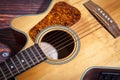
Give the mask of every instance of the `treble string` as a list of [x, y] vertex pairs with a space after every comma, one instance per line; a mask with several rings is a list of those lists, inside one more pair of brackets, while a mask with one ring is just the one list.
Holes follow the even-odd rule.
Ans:
[[[58, 48], [57, 52], [58, 51], [66, 47], [75, 42], [76, 42], [82, 38], [97, 30], [101, 28], [102, 27], [99, 27], [93, 31], [90, 32], [82, 36], [83, 35], [82, 34], [86, 33], [88, 30], [91, 30], [89, 29], [88, 29], [82, 33], [78, 33], [78, 35], [82, 35], [80, 36], [78, 36], [80, 37], [75, 40], [74, 41], [73, 43], [73, 41], [66, 45], [60, 48], [60, 49], [57, 47], [59, 47], [70, 41], [71, 39], [68, 40], [64, 42], [57, 46], [55, 47], [57, 48]], [[48, 51], [46, 50], [50, 47], [45, 47], [44, 50]], [[73, 35], [75, 35], [74, 33]], [[93, 28], [93, 27], [92, 26], [92, 28]]]

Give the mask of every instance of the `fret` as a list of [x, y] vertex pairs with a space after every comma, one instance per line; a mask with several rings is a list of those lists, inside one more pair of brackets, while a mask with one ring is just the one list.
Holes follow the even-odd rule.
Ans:
[[33, 47], [34, 53], [36, 53], [36, 54], [42, 62], [43, 58], [41, 54], [39, 54], [43, 52], [39, 51], [38, 50], [36, 47], [36, 43]]
[[0, 64], [0, 66], [2, 70], [3, 73], [4, 71], [4, 75], [6, 79], [11, 78], [9, 77], [13, 77], [13, 76], [10, 72], [5, 63], [6, 62], [4, 62]]
[[20, 73], [14, 62], [12, 58], [10, 58], [11, 61], [16, 69], [18, 73]]
[[34, 65], [32, 61], [28, 55], [25, 51], [20, 52], [22, 53], [22, 55], [26, 60], [30, 66], [30, 67]]
[[38, 62], [42, 61], [40, 53], [37, 53], [36, 49], [34, 48], [35, 46], [30, 47], [32, 48], [32, 50], [37, 57], [37, 59], [40, 61]]
[[7, 80], [5, 75], [2, 69], [1, 68], [0, 66], [0, 80]]
[[11, 60], [12, 59], [9, 59], [5, 61], [6, 64], [11, 73], [12, 75], [13, 73], [13, 76], [17, 74], [18, 74], [18, 72]]
[[6, 61], [5, 62], [5, 63], [12, 76], [15, 76], [13, 74]]
[[31, 55], [33, 60], [35, 61], [33, 62], [38, 62], [36, 63], [40, 62], [35, 54], [32, 49], [32, 47], [28, 48], [29, 53], [33, 53], [29, 55]]
[[27, 54], [29, 58], [32, 62], [34, 64], [35, 66], [35, 64], [32, 58], [31, 59], [30, 52], [29, 54], [27, 50], [24, 50], [26, 54]]
[[21, 53], [18, 53], [16, 57], [18, 57], [18, 61], [19, 59], [20, 61], [23, 65], [25, 69], [29, 67], [30, 68], [31, 67], [29, 63], [28, 63], [26, 59], [23, 55], [23, 53], [19, 52]]
[[24, 62], [22, 60], [21, 62], [17, 55], [16, 54], [14, 58], [13, 58], [15, 62], [15, 63], [17, 66], [20, 72], [21, 70], [21, 73], [24, 69], [25, 71], [25, 69], [22, 63]]

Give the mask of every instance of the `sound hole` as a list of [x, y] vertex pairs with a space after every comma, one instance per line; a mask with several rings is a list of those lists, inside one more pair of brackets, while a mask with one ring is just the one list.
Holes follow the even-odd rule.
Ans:
[[74, 48], [75, 43], [74, 45], [74, 40], [70, 34], [64, 31], [59, 30], [55, 30], [50, 32], [49, 32], [46, 34], [44, 36], [41, 41], [41, 48], [45, 54], [46, 54], [49, 59], [55, 59], [53, 60], [57, 59], [61, 59], [65, 58], [71, 54]]

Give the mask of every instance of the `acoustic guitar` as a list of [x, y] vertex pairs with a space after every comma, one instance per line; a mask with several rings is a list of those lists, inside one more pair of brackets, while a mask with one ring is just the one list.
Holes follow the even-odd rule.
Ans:
[[[79, 80], [86, 69], [93, 66], [103, 66], [120, 67], [120, 54], [119, 56], [120, 50], [120, 32], [119, 28], [120, 22], [119, 24], [120, 18], [120, 9], [120, 1], [112, 0], [113, 1], [104, 0], [106, 1], [98, 0], [94, 0], [95, 4], [94, 3], [90, 0], [89, 1], [85, 0], [53, 0], [50, 5], [48, 9], [43, 13], [36, 15], [30, 15], [20, 16], [11, 21], [11, 25], [13, 29], [18, 31], [26, 35], [27, 41], [27, 42], [23, 49], [14, 56], [4, 62], [0, 65], [1, 76], [1, 80], [5, 80], [10, 79], [15, 76], [17, 80], [72, 80]], [[102, 6], [102, 8], [98, 7], [96, 4], [98, 4]], [[103, 11], [106, 9], [107, 13]], [[89, 12], [90, 10], [91, 14]], [[102, 25], [99, 24], [102, 23]]]

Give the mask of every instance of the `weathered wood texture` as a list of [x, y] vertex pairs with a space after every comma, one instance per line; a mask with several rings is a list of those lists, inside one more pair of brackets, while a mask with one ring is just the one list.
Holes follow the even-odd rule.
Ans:
[[[42, 0], [0, 0], [0, 41], [1, 43], [6, 45], [9, 46], [10, 50], [11, 48], [12, 54], [10, 55], [14, 55], [14, 53], [16, 53], [20, 50], [21, 50], [24, 45], [26, 41], [26, 37], [22, 34], [16, 31], [11, 29], [10, 27], [11, 27], [10, 23], [12, 19], [16, 18], [17, 16], [29, 14], [37, 14], [43, 12], [47, 9], [49, 4], [52, 1], [50, 0], [44, 0], [46, 1]], [[2, 45], [3, 46], [2, 44], [0, 49], [2, 49]]]

